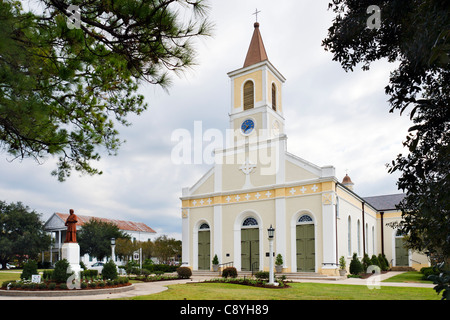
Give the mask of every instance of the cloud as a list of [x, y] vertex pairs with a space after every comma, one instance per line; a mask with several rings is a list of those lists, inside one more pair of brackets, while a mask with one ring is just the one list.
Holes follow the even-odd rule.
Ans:
[[228, 115], [231, 105], [230, 82], [226, 73], [242, 67], [253, 31], [254, 13], [256, 7], [262, 11], [258, 17], [261, 24], [261, 32], [270, 60], [287, 79], [283, 93], [283, 101], [287, 130], [289, 151], [318, 165], [335, 165], [339, 179], [343, 178], [347, 169], [355, 184], [355, 190], [363, 196], [396, 193], [396, 176], [389, 175], [384, 165], [400, 153], [409, 123], [407, 118], [388, 113], [389, 108], [384, 88], [388, 83], [389, 72], [394, 66], [380, 60], [368, 73], [358, 70], [347, 74], [320, 45], [334, 16], [327, 9], [327, 3], [322, 1], [308, 1], [286, 0], [281, 3], [265, 0], [240, 1], [236, 0], [220, 1], [212, 0], [211, 18], [216, 26], [213, 38], [196, 41], [198, 65], [180, 77], [175, 77], [168, 94], [160, 88], [143, 84], [140, 89], [150, 107], [142, 115], [128, 118], [134, 124], [129, 127], [117, 127], [122, 137], [126, 142], [115, 157], [104, 156], [97, 165], [105, 172], [100, 176], [80, 176], [75, 172], [67, 182], [59, 183], [50, 174], [56, 162], [51, 158], [44, 165], [37, 165], [31, 160], [8, 162], [2, 159], [0, 163], [0, 199], [9, 202], [20, 201], [48, 217], [54, 212], [66, 212], [72, 207], [80, 214], [143, 222], [157, 231], [181, 239], [181, 225], [180, 198], [182, 188], [192, 186], [209, 169], [208, 165], [175, 165], [170, 158], [175, 143], [171, 140], [172, 132], [180, 128], [193, 132], [194, 122], [200, 120], [204, 130], [211, 128], [225, 131], [229, 125]]

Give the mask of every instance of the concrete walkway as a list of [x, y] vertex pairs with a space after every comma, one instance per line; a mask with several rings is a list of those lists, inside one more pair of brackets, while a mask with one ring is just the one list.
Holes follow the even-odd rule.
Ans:
[[[157, 282], [141, 283], [134, 283], [134, 289], [126, 292], [106, 294], [90, 295], [68, 296], [45, 297], [36, 295], [31, 297], [18, 297], [0, 296], [0, 300], [105, 300], [122, 298], [126, 298], [145, 295], [154, 294], [167, 290], [169, 285], [180, 284], [184, 284], [190, 282], [201, 282], [210, 279], [210, 277], [200, 276], [194, 276], [190, 279], [184, 280], [174, 280]], [[335, 280], [331, 281], [327, 280], [310, 280], [308, 279], [294, 280], [294, 282], [302, 283], [316, 283], [337, 284], [358, 285], [385, 286], [408, 287], [412, 287], [433, 288], [434, 284], [404, 283], [382, 282], [382, 280], [403, 273], [392, 271], [385, 274], [380, 275], [378, 279], [374, 278], [373, 280], [352, 278], [348, 278], [340, 280]]]

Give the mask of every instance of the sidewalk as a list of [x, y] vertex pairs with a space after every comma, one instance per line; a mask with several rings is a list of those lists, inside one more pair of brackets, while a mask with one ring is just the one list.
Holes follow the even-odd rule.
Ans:
[[[123, 298], [154, 294], [167, 290], [169, 285], [182, 284], [190, 282], [201, 282], [210, 279], [210, 277], [200, 276], [194, 276], [190, 279], [182, 280], [176, 280], [142, 283], [134, 283], [134, 289], [126, 292], [109, 294], [70, 296], [44, 297], [35, 296], [31, 297], [16, 297], [0, 296], [0, 300], [105, 300]], [[368, 279], [348, 278], [340, 280], [312, 280], [308, 279], [294, 280], [294, 282], [303, 283], [311, 282], [318, 283], [355, 285], [370, 285], [375, 286], [379, 284], [381, 286], [412, 287], [433, 288], [434, 284], [406, 283], [382, 282], [384, 280], [388, 278], [403, 273], [392, 271], [386, 274], [381, 274], [378, 282], [376, 278], [372, 279]]]

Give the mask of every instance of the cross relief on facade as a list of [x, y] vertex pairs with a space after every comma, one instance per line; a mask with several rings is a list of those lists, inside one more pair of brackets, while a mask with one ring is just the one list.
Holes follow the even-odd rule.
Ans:
[[243, 188], [251, 188], [252, 186], [250, 179], [250, 175], [253, 171], [253, 170], [257, 168], [257, 165], [250, 163], [248, 156], [244, 164], [239, 168], [246, 176], [245, 184], [244, 184]]

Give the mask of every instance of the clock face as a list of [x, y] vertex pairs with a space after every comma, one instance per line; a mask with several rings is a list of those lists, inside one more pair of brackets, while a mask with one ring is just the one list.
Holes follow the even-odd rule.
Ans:
[[249, 119], [247, 120], [246, 120], [242, 123], [241, 128], [242, 133], [247, 135], [251, 133], [254, 129], [255, 128], [255, 124], [253, 120]]

